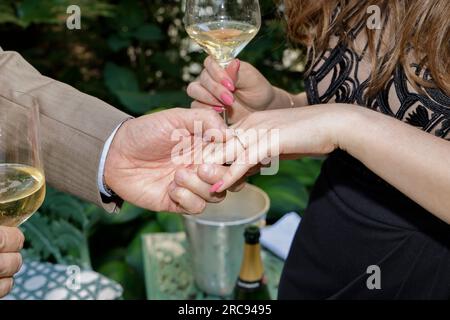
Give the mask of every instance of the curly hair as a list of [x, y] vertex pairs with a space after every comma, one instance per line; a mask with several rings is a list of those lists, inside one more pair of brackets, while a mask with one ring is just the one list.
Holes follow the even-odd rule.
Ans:
[[[314, 62], [328, 46], [331, 36], [337, 36], [340, 42], [353, 46], [355, 41], [348, 32], [360, 24], [366, 24], [370, 16], [369, 6], [377, 5], [380, 9], [381, 15], [381, 30], [365, 27], [370, 57], [372, 65], [372, 73], [369, 94], [374, 94], [382, 90], [399, 63], [403, 66], [408, 78], [416, 88], [425, 87], [438, 87], [450, 96], [450, 0], [445, 0], [284, 0], [288, 33], [291, 39], [308, 47]], [[418, 74], [416, 69], [410, 67], [412, 62], [428, 70], [433, 80], [425, 79]], [[380, 43], [383, 50], [379, 51]]]

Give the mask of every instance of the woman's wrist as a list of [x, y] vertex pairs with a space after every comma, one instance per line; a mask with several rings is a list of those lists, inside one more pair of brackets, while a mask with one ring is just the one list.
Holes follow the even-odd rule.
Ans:
[[358, 153], [358, 151], [364, 144], [364, 135], [371, 131], [373, 122], [378, 120], [373, 118], [373, 116], [377, 117], [377, 114], [365, 108], [356, 105], [346, 104], [335, 104], [334, 107], [334, 131], [333, 129], [334, 138], [337, 148], [344, 150], [351, 154]]
[[272, 101], [266, 109], [267, 110], [273, 109], [277, 109], [294, 108], [307, 106], [309, 105], [307, 96], [305, 92], [298, 94], [292, 94], [284, 90], [277, 87], [272, 87], [274, 92]]
[[273, 94], [273, 98], [266, 109], [266, 110], [275, 109], [294, 108], [296, 105], [295, 101], [295, 97], [286, 91], [277, 87], [272, 86]]

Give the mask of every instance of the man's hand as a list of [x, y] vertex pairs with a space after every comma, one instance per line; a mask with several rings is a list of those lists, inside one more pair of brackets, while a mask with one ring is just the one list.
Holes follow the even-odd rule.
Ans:
[[24, 241], [24, 237], [22, 233], [18, 228], [6, 227], [0, 226], [0, 298], [6, 296], [11, 291], [13, 284], [13, 275], [20, 270], [22, 263], [22, 258], [19, 252], [22, 249]]
[[[209, 129], [221, 130], [224, 137], [226, 127], [221, 117], [215, 111], [182, 109], [176, 108], [126, 121], [118, 131], [113, 141], [106, 160], [104, 177], [107, 186], [123, 199], [136, 205], [154, 211], [165, 211], [194, 214], [202, 212], [207, 202], [218, 202], [224, 199], [225, 193], [218, 194], [209, 192], [211, 185], [204, 180], [212, 181], [224, 171], [215, 166], [211, 166], [217, 173], [209, 170], [207, 165], [199, 169], [197, 165], [188, 164], [184, 165], [176, 164], [172, 161], [171, 156], [174, 148], [179, 144], [179, 140], [172, 141], [172, 135], [175, 130], [185, 131], [185, 138], [192, 138], [194, 134], [194, 121], [202, 122], [203, 132]], [[215, 176], [208, 179], [200, 178], [209, 174]], [[177, 172], [176, 182], [174, 182], [176, 170]]]

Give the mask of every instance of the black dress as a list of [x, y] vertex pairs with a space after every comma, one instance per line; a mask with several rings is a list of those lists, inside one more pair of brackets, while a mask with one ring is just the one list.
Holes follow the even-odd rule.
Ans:
[[[374, 174], [360, 162], [343, 151], [335, 151], [325, 162], [296, 235], [282, 275], [279, 292], [279, 299], [450, 299], [450, 226], [437, 218]], [[363, 98], [369, 81], [362, 79], [360, 71], [364, 53], [359, 55], [345, 46], [339, 45], [324, 53], [306, 81], [306, 87], [310, 105], [333, 102], [361, 105], [397, 118], [429, 133], [450, 140], [450, 98], [438, 89], [426, 89], [424, 94], [416, 93], [408, 82], [403, 69], [399, 66], [384, 90], [368, 102]], [[428, 72], [411, 65], [423, 78], [430, 79]], [[321, 86], [326, 78], [328, 83], [325, 88]], [[441, 159], [449, 164], [450, 159]]]

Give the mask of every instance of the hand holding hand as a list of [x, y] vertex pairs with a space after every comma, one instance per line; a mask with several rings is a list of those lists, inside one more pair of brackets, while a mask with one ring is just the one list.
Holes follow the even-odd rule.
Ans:
[[0, 226], [0, 298], [5, 296], [11, 291], [13, 284], [13, 276], [20, 270], [22, 263], [22, 258], [20, 252], [23, 246], [24, 241], [24, 237], [21, 231], [17, 228]]
[[[222, 118], [215, 112], [211, 110], [194, 110], [177, 108], [126, 121], [118, 131], [113, 141], [106, 160], [104, 177], [107, 186], [123, 199], [141, 207], [156, 211], [166, 211], [182, 213], [200, 213], [204, 209], [206, 202], [218, 202], [224, 199], [225, 193], [208, 193], [211, 185], [201, 179], [217, 179], [217, 174], [223, 174], [223, 171], [212, 172], [216, 166], [205, 166], [199, 169], [195, 164], [176, 164], [171, 157], [173, 149], [181, 142], [177, 139], [172, 139], [173, 133], [177, 130], [188, 139], [194, 139], [194, 123], [202, 124], [203, 130], [214, 129], [225, 132], [225, 125]], [[174, 175], [178, 169], [178, 175]]]

